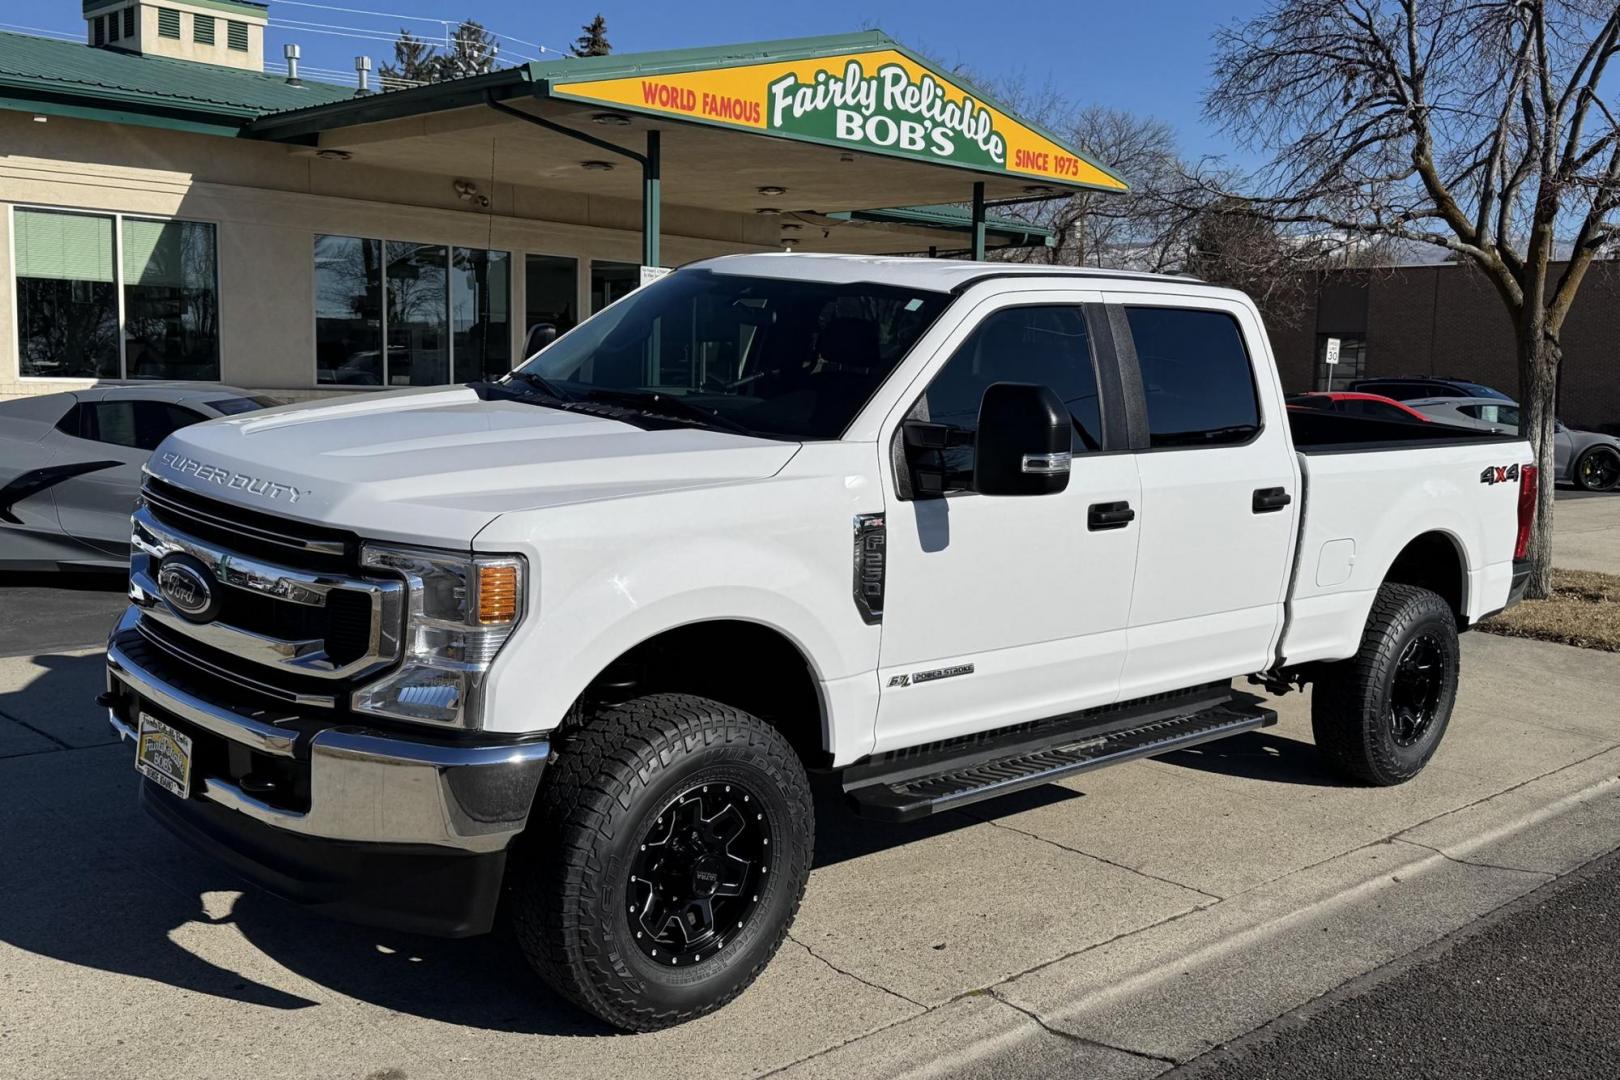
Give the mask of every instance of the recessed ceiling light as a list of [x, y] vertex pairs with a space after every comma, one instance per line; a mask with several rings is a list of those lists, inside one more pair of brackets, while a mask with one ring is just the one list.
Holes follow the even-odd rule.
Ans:
[[44, 115], [39, 115], [37, 114], [32, 117], [33, 122], [40, 123], [44, 123], [48, 122], [48, 118]]
[[325, 160], [338, 161], [346, 161], [350, 160], [352, 156], [350, 152], [338, 149], [329, 148], [316, 151], [316, 156]]
[[608, 112], [594, 114], [592, 118], [593, 122], [600, 125], [620, 127], [629, 126], [631, 122], [631, 118], [623, 114]]
[[1040, 195], [1051, 194], [1054, 190], [1051, 186], [1045, 185], [1031, 185], [1023, 187], [1023, 193], [1031, 195]]
[[612, 163], [600, 160], [587, 160], [580, 163], [581, 168], [588, 171], [610, 171], [615, 167]]
[[778, 216], [782, 214], [782, 210], [778, 208], [765, 207], [767, 208], [760, 208], [755, 211], [757, 215], [772, 216]]
[[795, 232], [803, 230], [803, 225], [795, 223], [785, 223], [780, 226], [783, 232]]
[[785, 194], [787, 190], [783, 187], [774, 185], [768, 185], [757, 188], [758, 195], [767, 196], [779, 196]]

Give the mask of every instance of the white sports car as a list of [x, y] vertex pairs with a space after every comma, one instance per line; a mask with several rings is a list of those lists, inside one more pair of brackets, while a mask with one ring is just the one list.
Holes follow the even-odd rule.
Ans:
[[194, 384], [111, 385], [0, 402], [0, 570], [123, 569], [128, 565], [131, 512], [138, 494], [142, 467], [150, 453], [172, 430], [195, 423], [284, 403], [227, 386]]

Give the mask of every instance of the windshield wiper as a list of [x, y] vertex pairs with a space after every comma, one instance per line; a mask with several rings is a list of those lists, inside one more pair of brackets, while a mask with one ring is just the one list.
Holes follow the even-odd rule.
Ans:
[[568, 401], [577, 400], [571, 395], [562, 391], [552, 383], [535, 373], [521, 369], [511, 371], [507, 378], [521, 381], [547, 395], [560, 401]]
[[616, 401], [635, 406], [645, 413], [693, 420], [705, 425], [710, 425], [741, 435], [754, 436], [755, 432], [734, 420], [715, 411], [698, 406], [678, 396], [665, 394], [655, 391], [613, 390], [593, 388], [587, 392], [587, 398], [594, 400]]

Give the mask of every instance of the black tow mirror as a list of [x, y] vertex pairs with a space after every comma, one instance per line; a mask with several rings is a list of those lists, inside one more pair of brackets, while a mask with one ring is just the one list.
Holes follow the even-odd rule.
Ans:
[[542, 323], [531, 326], [528, 331], [523, 352], [523, 359], [527, 360], [553, 342], [559, 335], [557, 327], [552, 324]]
[[1069, 479], [1072, 442], [1072, 421], [1067, 407], [1052, 389], [1043, 385], [1003, 382], [988, 386], [981, 401], [974, 460], [974, 489], [981, 494], [1009, 496], [1054, 494], [1064, 491]]

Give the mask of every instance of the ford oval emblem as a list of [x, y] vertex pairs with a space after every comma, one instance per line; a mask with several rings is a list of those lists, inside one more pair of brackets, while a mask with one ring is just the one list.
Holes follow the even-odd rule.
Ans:
[[157, 581], [159, 591], [166, 601], [183, 615], [190, 619], [204, 621], [211, 615], [214, 604], [213, 591], [206, 571], [184, 562], [168, 560], [160, 568]]

